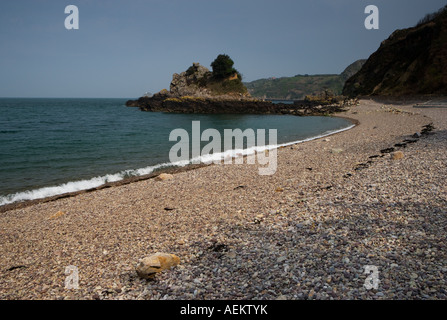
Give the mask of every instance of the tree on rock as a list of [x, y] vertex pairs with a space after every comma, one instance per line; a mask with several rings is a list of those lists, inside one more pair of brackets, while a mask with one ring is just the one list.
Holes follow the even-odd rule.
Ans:
[[224, 79], [229, 77], [235, 74], [236, 73], [240, 79], [240, 75], [238, 71], [234, 68], [233, 67], [234, 63], [233, 61], [228, 55], [224, 54], [220, 54], [211, 64], [213, 77], [216, 79]]

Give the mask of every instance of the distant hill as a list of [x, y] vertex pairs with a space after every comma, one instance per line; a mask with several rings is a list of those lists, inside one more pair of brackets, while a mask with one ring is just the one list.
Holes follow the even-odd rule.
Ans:
[[358, 60], [348, 66], [340, 75], [344, 86], [345, 81], [347, 80], [359, 71], [367, 60], [365, 59], [360, 59], [362, 60]]
[[421, 94], [447, 94], [447, 6], [437, 12], [426, 16], [414, 27], [393, 32], [389, 38], [381, 43], [379, 49], [370, 56], [359, 72], [348, 79], [345, 84], [343, 94], [348, 96], [369, 95], [398, 95]]
[[302, 75], [297, 75], [293, 77], [288, 77], [261, 79], [244, 83], [247, 88], [249, 93], [254, 97], [270, 99], [290, 99], [301, 100], [307, 95], [320, 93], [325, 90], [329, 90], [337, 94], [341, 94], [345, 81], [359, 70], [365, 62], [367, 60], [358, 60], [349, 66], [340, 74]]

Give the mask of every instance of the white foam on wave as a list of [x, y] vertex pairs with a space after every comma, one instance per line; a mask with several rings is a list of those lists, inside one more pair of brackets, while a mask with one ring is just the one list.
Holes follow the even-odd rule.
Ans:
[[23, 201], [40, 199], [54, 196], [64, 194], [96, 188], [105, 184], [108, 183], [120, 181], [128, 177], [135, 176], [140, 176], [152, 173], [155, 170], [165, 167], [171, 166], [173, 164], [167, 163], [132, 170], [126, 170], [118, 173], [95, 177], [89, 179], [69, 182], [55, 186], [45, 187], [33, 190], [21, 192], [0, 197], [0, 206], [16, 202]]
[[197, 160], [203, 163], [208, 163], [217, 162], [225, 159], [230, 157], [235, 158], [243, 156], [247, 156], [256, 154], [258, 152], [262, 152], [266, 150], [270, 150], [292, 145], [306, 142], [314, 140], [345, 131], [356, 126], [353, 124], [345, 128], [334, 130], [330, 130], [323, 133], [319, 135], [310, 137], [305, 139], [274, 145], [258, 146], [254, 146], [250, 148], [244, 149], [235, 149], [229, 150], [219, 153], [205, 155], [192, 159], [191, 161]]
[[0, 197], [0, 206], [10, 204], [15, 202], [40, 199], [54, 196], [69, 193], [91, 189], [99, 187], [107, 183], [120, 181], [131, 176], [141, 176], [150, 174], [156, 170], [171, 167], [183, 167], [193, 163], [201, 162], [207, 164], [226, 159], [229, 157], [234, 158], [252, 155], [263, 151], [310, 141], [348, 130], [354, 127], [354, 124], [345, 128], [336, 130], [327, 131], [322, 134], [301, 140], [276, 145], [256, 146], [245, 149], [235, 149], [213, 154], [205, 155], [186, 161], [181, 161], [173, 163], [164, 163], [132, 170], [126, 170], [118, 173], [95, 177], [90, 179], [68, 182], [57, 186], [45, 187], [33, 190], [21, 192]]

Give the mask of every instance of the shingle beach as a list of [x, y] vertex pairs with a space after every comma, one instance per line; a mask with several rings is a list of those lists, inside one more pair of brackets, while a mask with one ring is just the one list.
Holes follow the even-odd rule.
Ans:
[[[363, 99], [359, 104], [338, 115], [356, 120], [360, 123], [352, 129], [330, 136], [278, 149], [278, 168], [274, 175], [260, 176], [257, 165], [212, 165], [177, 173], [169, 180], [149, 179], [47, 202], [38, 203], [0, 213], [0, 299], [207, 299], [447, 299], [447, 108], [414, 108], [415, 101], [394, 102]], [[139, 260], [157, 252], [172, 253], [180, 258], [180, 265], [159, 273], [152, 281], [139, 278], [134, 268]], [[79, 273], [79, 289], [66, 289], [66, 266], [75, 266]], [[367, 266], [377, 267], [379, 284], [374, 288], [368, 288]]]

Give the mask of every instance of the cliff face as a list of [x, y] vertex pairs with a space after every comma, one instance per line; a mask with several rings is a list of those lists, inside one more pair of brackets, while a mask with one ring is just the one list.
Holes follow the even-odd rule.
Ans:
[[193, 63], [193, 65], [180, 74], [174, 73], [170, 86], [170, 90], [167, 92], [162, 92], [172, 98], [174, 97], [179, 98], [184, 96], [188, 96], [206, 98], [210, 98], [215, 97], [231, 99], [246, 98], [250, 98], [248, 91], [240, 80], [237, 75], [233, 75], [225, 79], [214, 79], [211, 71], [198, 63]]
[[179, 74], [175, 73], [173, 77], [172, 81], [170, 85], [170, 93], [174, 96], [180, 97], [181, 96], [206, 96], [210, 94], [207, 89], [204, 85], [207, 78], [211, 77], [211, 73], [208, 68], [203, 66], [198, 63], [193, 63], [193, 65], [186, 71]]
[[361, 59], [356, 61], [351, 64], [339, 75], [343, 84], [345, 83], [347, 79], [348, 79], [358, 72], [360, 70], [367, 60], [365, 59]]
[[348, 96], [371, 95], [399, 95], [422, 94], [447, 94], [447, 6], [429, 21], [420, 24], [415, 27], [401, 30], [396, 30], [387, 40], [383, 41], [378, 50], [372, 54], [360, 70], [346, 81], [342, 94]]

